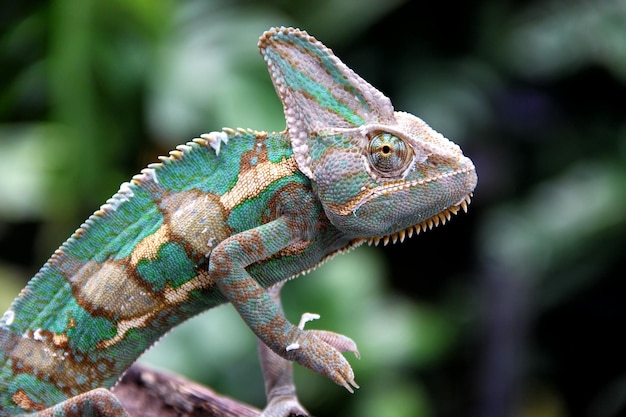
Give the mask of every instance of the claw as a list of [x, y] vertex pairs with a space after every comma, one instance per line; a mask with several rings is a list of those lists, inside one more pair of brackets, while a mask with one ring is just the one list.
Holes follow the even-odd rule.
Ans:
[[342, 375], [340, 372], [336, 372], [334, 380], [339, 385], [343, 386], [349, 393], [354, 393], [354, 389], [359, 389], [360, 387], [354, 380], [354, 376], [352, 372], [346, 375]]
[[341, 384], [346, 390], [352, 394], [354, 393], [354, 389], [352, 388], [358, 389], [361, 387], [353, 380], [349, 380], [351, 381], [345, 381]]
[[354, 393], [354, 391], [350, 385], [347, 381], [344, 381], [342, 384], [342, 386], [352, 394]]

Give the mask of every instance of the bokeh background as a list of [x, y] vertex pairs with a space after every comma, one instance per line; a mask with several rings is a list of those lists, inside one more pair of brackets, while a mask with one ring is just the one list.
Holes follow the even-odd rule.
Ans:
[[[363, 359], [349, 358], [362, 388], [353, 395], [307, 370], [296, 368], [301, 401], [317, 416], [617, 417], [626, 413], [626, 296], [622, 283], [626, 267], [626, 2], [619, 0], [568, 0], [441, 2], [391, 0], [243, 1], [61, 0], [0, 2], [0, 311], [5, 309], [19, 290], [61, 242], [132, 175], [179, 143], [224, 126], [274, 131], [284, 129], [282, 110], [255, 44], [260, 34], [273, 25], [299, 26], [319, 38], [358, 73], [391, 97], [396, 108], [416, 114], [462, 147], [477, 165], [479, 181], [469, 213], [457, 216], [448, 226], [424, 233], [399, 246], [364, 247], [331, 261], [311, 274], [287, 284], [284, 298], [289, 318], [296, 323], [301, 313], [312, 310], [323, 317], [310, 326], [338, 331], [356, 339]], [[262, 407], [263, 389], [253, 337], [229, 305], [204, 314], [172, 332], [142, 359], [156, 366], [171, 369], [237, 398]]]

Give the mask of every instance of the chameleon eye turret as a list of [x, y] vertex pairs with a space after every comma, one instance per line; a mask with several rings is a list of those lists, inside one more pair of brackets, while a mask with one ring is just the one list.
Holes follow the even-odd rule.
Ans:
[[396, 177], [406, 171], [410, 166], [413, 160], [413, 155], [412, 150], [405, 140], [391, 133], [383, 132], [376, 132], [372, 134], [369, 134], [370, 140], [368, 152], [368, 159], [372, 170], [377, 172], [382, 177]]

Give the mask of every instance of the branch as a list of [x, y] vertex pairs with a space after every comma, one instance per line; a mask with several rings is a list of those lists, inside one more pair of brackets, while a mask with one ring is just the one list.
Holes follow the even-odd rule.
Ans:
[[255, 417], [259, 417], [261, 411], [251, 406], [221, 395], [208, 388], [175, 375], [169, 374], [165, 372], [147, 368], [138, 364], [134, 364], [115, 387], [113, 391], [120, 400], [129, 414], [134, 417]]

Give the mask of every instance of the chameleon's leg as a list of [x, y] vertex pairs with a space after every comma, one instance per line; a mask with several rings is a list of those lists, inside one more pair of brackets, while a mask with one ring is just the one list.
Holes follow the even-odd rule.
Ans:
[[[264, 378], [267, 401], [267, 405], [263, 411], [262, 417], [308, 416], [309, 414], [302, 406], [297, 399], [295, 385], [293, 379], [293, 363], [279, 356], [270, 349], [259, 339], [257, 339], [259, 355]], [[268, 292], [277, 305], [282, 309], [280, 302], [280, 290], [283, 284], [279, 284], [268, 289]]]
[[351, 392], [356, 385], [352, 369], [347, 361], [336, 348], [312, 331], [305, 331], [289, 323], [279, 307], [264, 288], [246, 272], [245, 267], [255, 262], [268, 258], [299, 239], [301, 232], [296, 225], [290, 224], [284, 216], [251, 230], [245, 231], [225, 239], [212, 251], [209, 261], [209, 274], [226, 298], [232, 303], [246, 323], [261, 340], [276, 353], [287, 360], [295, 361], [308, 368], [328, 377]]
[[[258, 351], [264, 379], [267, 402], [267, 404], [261, 415], [263, 417], [270, 417], [309, 416], [309, 414], [302, 406], [299, 402], [296, 393], [295, 385], [293, 379], [293, 367], [292, 362], [286, 360], [279, 356], [270, 349], [261, 341], [257, 338]], [[277, 305], [282, 309], [280, 302], [280, 291], [282, 287], [282, 283], [268, 289], [268, 292]]]
[[98, 388], [71, 398], [61, 403], [37, 413], [36, 417], [130, 417], [124, 409], [119, 401], [112, 392], [104, 388]]
[[[261, 416], [269, 417], [310, 416], [307, 410], [299, 403], [293, 378], [293, 367], [292, 362], [285, 360], [270, 349], [258, 338], [257, 344], [265, 385], [267, 404]], [[313, 330], [316, 335], [336, 349], [342, 352], [349, 351], [359, 356], [355, 343], [345, 336], [333, 332]], [[280, 293], [284, 282], [267, 289], [269, 294], [281, 310]], [[298, 327], [303, 329], [305, 322], [320, 317], [305, 312]]]

